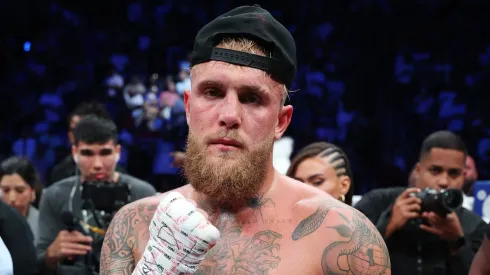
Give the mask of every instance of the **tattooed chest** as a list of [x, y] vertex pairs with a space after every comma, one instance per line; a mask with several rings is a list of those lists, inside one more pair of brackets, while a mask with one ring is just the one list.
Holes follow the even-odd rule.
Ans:
[[269, 229], [258, 231], [253, 234], [246, 234], [240, 226], [227, 224], [229, 221], [221, 221], [218, 227], [221, 231], [222, 237], [215, 247], [208, 252], [204, 261], [196, 274], [236, 274], [260, 274], [262, 275], [275, 273], [281, 263], [281, 250], [280, 243], [283, 237], [281, 233]]

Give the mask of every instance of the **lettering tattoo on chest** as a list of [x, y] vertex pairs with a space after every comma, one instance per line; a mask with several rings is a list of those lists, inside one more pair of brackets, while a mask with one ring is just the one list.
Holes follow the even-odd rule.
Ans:
[[106, 234], [101, 253], [101, 270], [104, 270], [104, 275], [114, 274], [121, 275], [131, 275], [135, 267], [133, 251], [138, 251], [145, 243], [140, 240], [146, 240], [150, 237], [148, 230], [135, 230], [135, 228], [148, 228], [151, 220], [156, 209], [157, 205], [141, 203], [134, 207], [129, 207], [121, 209], [115, 216]]
[[[389, 253], [383, 240], [375, 227], [369, 222], [367, 218], [354, 209], [327, 204], [320, 207], [311, 215], [300, 222], [293, 232], [292, 239], [297, 241], [313, 233], [318, 229], [325, 219], [329, 211], [334, 208], [338, 208], [337, 213], [345, 223], [341, 223], [329, 227], [335, 229], [344, 240], [335, 241], [329, 244], [325, 249], [321, 258], [321, 263], [323, 274], [327, 275], [348, 274], [358, 275], [371, 274], [390, 274], [390, 262]], [[352, 216], [352, 219], [348, 219], [347, 216]]]
[[[243, 231], [244, 224], [241, 225], [229, 211], [226, 206], [222, 206], [218, 214], [219, 218], [216, 226], [219, 230], [221, 234], [221, 239], [206, 255], [206, 257], [199, 269], [195, 274], [200, 275], [236, 275], [241, 274], [254, 275], [256, 274], [265, 275], [280, 265], [281, 259], [278, 255], [280, 248], [279, 242], [283, 236], [279, 233], [271, 230], [265, 230], [257, 232], [251, 236], [245, 235]], [[262, 196], [249, 200], [249, 207], [253, 209], [253, 217], [246, 224], [256, 223], [264, 220], [263, 219], [261, 208], [266, 204], [275, 205], [271, 199]]]

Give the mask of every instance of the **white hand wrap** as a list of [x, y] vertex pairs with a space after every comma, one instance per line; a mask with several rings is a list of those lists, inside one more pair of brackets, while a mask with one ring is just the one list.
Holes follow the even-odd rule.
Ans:
[[181, 274], [191, 274], [195, 272], [204, 258], [206, 252], [216, 244], [220, 237], [220, 232], [206, 218], [202, 213], [198, 212], [195, 206], [184, 198], [179, 192], [171, 192], [159, 203], [149, 227], [150, 238], [144, 253], [134, 270], [133, 275], [160, 274], [170, 275]]

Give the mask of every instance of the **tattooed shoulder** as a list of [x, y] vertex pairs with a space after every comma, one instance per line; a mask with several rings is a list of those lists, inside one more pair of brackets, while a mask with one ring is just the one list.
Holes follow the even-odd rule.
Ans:
[[[354, 209], [343, 209], [337, 212], [343, 221], [330, 226], [335, 229], [339, 235], [339, 240], [334, 241], [327, 246], [324, 251], [321, 260], [321, 266], [324, 274], [391, 274], [391, 265], [388, 250], [382, 237], [372, 223], [362, 214]], [[346, 217], [351, 215], [351, 220]]]
[[317, 230], [323, 222], [331, 209], [338, 206], [334, 203], [328, 201], [320, 204], [316, 209], [313, 214], [312, 214], [300, 222], [293, 232], [292, 239], [296, 241], [311, 234]]
[[[335, 202], [328, 202], [322, 204], [309, 216], [300, 222], [293, 232], [292, 239], [296, 241], [306, 238], [320, 228], [334, 229], [338, 235], [332, 242], [325, 245], [321, 259], [321, 267], [323, 274], [391, 274], [390, 260], [388, 250], [383, 239], [373, 224], [362, 214], [349, 206]], [[332, 218], [323, 223], [327, 216]]]
[[120, 209], [114, 217], [106, 233], [101, 251], [100, 266], [101, 275], [118, 274], [132, 274], [135, 266], [134, 252], [139, 250], [141, 246], [145, 246], [149, 236], [148, 227], [151, 220], [156, 209], [157, 205], [147, 198], [127, 205]]

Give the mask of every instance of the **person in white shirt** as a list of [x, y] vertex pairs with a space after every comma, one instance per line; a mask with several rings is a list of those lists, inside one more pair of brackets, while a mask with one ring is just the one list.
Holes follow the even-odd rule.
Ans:
[[9, 251], [6, 246], [1, 237], [0, 238], [0, 275], [13, 275], [13, 265], [11, 256]]

